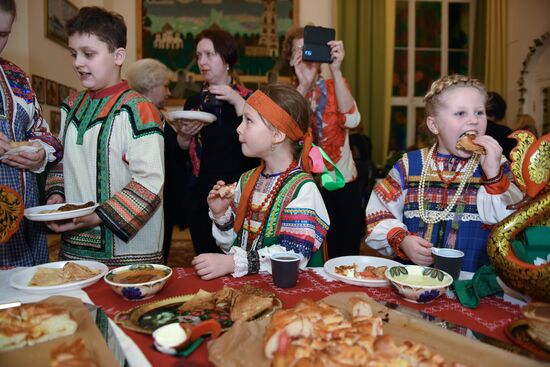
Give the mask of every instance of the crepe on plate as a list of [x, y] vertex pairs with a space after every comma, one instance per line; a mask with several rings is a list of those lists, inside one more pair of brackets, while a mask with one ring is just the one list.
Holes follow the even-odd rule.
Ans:
[[45, 302], [37, 302], [39, 303], [24, 304], [19, 307], [11, 308], [4, 310], [0, 310], [0, 351], [4, 351], [34, 345], [49, 340], [58, 338], [62, 336], [71, 335], [75, 332], [78, 326], [77, 322], [73, 319], [68, 310], [62, 305]]
[[225, 287], [221, 290], [213, 293], [200, 289], [192, 299], [185, 303], [179, 308], [179, 312], [202, 310], [224, 309], [229, 311], [231, 320], [235, 322], [240, 320], [245, 321], [251, 320], [273, 307], [274, 294], [270, 292], [257, 288], [246, 285], [239, 289]]
[[97, 269], [93, 270], [86, 266], [71, 262], [67, 262], [63, 268], [56, 268], [38, 267], [29, 284], [29, 286], [54, 286], [88, 279], [100, 274], [101, 270]]

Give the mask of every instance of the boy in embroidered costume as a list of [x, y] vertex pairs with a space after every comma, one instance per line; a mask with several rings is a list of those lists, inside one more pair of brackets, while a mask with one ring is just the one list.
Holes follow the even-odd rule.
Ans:
[[[34, 147], [35, 151], [24, 151], [3, 157], [0, 163], [0, 210], [2, 214], [2, 220], [0, 224], [0, 266], [31, 266], [48, 262], [48, 248], [43, 224], [22, 219], [24, 208], [38, 205], [39, 198], [36, 174], [42, 172], [48, 164], [54, 164], [62, 158], [62, 145], [50, 132], [26, 73], [7, 60], [0, 58], [0, 156], [13, 149], [16, 143], [26, 143]], [[15, 0], [0, 0], [0, 54], [5, 49], [16, 14]]]
[[[521, 200], [522, 194], [513, 182], [508, 162], [502, 154], [502, 149], [496, 140], [485, 134], [487, 123], [485, 112], [486, 90], [477, 80], [458, 75], [450, 75], [435, 81], [424, 98], [427, 118], [426, 123], [431, 133], [435, 135], [437, 141], [432, 147], [406, 153], [394, 166], [386, 178], [374, 188], [366, 210], [367, 234], [366, 244], [384, 255], [398, 257], [420, 265], [429, 265], [433, 262], [431, 247], [457, 248], [465, 253], [462, 270], [475, 272], [480, 266], [489, 263], [486, 246], [491, 226], [513, 213], [506, 206]], [[457, 141], [466, 133], [477, 135], [474, 142], [484, 148], [486, 154], [479, 155], [457, 148]]]
[[50, 172], [47, 183], [48, 203], [94, 201], [100, 204], [94, 213], [68, 222], [49, 222], [49, 227], [58, 232], [63, 232], [59, 259], [95, 259], [111, 266], [133, 263], [158, 263], [162, 262], [163, 214], [161, 199], [164, 177], [164, 157], [163, 120], [157, 108], [146, 98], [129, 88], [127, 82], [121, 80], [120, 70], [125, 58], [126, 28], [122, 16], [97, 7], [83, 7], [66, 25], [74, 68], [85, 90], [68, 98], [62, 105], [61, 137], [65, 147], [65, 156], [62, 162]]
[[[262, 91], [256, 91], [246, 102], [242, 121], [237, 130], [244, 155], [263, 159], [260, 166], [241, 175], [234, 197], [219, 194], [225, 182], [219, 180], [207, 196], [213, 223], [213, 234], [224, 254], [206, 253], [193, 258], [193, 264], [198, 275], [205, 279], [211, 279], [231, 273], [236, 277], [266, 271], [271, 272], [270, 253], [293, 252], [303, 255], [300, 266], [304, 268], [312, 257], [322, 259], [322, 253], [319, 249], [324, 239], [329, 226], [329, 218], [320, 193], [311, 175], [311, 164], [308, 157], [312, 144], [311, 130], [308, 126], [309, 114], [306, 100], [291, 86], [280, 84], [271, 84]], [[303, 141], [303, 148], [299, 154], [301, 141]]]

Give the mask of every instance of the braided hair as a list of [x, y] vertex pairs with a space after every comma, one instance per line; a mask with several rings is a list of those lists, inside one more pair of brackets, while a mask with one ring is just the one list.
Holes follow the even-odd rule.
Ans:
[[487, 92], [485, 86], [478, 80], [466, 76], [455, 74], [447, 75], [433, 82], [430, 89], [424, 97], [425, 108], [427, 116], [434, 116], [438, 107], [441, 105], [441, 99], [443, 92], [453, 89], [456, 87], [472, 87], [477, 89], [484, 97], [487, 101]]

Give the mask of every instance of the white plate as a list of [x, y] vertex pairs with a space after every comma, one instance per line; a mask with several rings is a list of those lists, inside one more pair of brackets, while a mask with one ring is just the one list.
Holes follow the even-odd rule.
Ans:
[[531, 297], [522, 293], [511, 288], [498, 276], [497, 275], [496, 280], [498, 284], [502, 289], [505, 294], [514, 299], [519, 301], [528, 303], [532, 301]]
[[50, 294], [78, 289], [94, 284], [104, 276], [108, 272], [108, 267], [102, 263], [94, 261], [78, 260], [79, 261], [73, 260], [70, 261], [87, 267], [93, 270], [98, 269], [102, 271], [99, 274], [89, 279], [53, 286], [30, 286], [28, 285], [37, 270], [38, 267], [43, 267], [59, 269], [63, 267], [68, 261], [62, 261], [42, 264], [22, 270], [12, 275], [10, 279], [10, 285], [13, 287], [28, 293], [41, 294]]
[[174, 111], [168, 112], [168, 118], [173, 121], [178, 119], [191, 120], [189, 121], [195, 120], [203, 122], [205, 124], [209, 124], [213, 122], [217, 119], [216, 115], [207, 112], [199, 111], [194, 111], [187, 110], [183, 111]]
[[9, 157], [9, 156], [18, 154], [24, 152], [37, 152], [40, 148], [36, 146], [28, 145], [30, 146], [23, 146], [17, 147], [6, 152], [5, 153], [5, 154], [0, 157], [0, 160], [3, 160]]
[[[97, 203], [93, 206], [85, 208], [68, 211], [52, 213], [47, 213], [41, 214], [40, 212], [44, 210], [55, 210], [68, 203], [63, 203], [61, 204], [53, 204], [34, 207], [25, 209], [24, 214], [26, 218], [32, 221], [54, 221], [74, 218], [84, 216], [92, 213], [98, 205]], [[72, 204], [81, 205], [85, 203], [70, 203]]]
[[381, 266], [385, 266], [389, 267], [403, 265], [395, 261], [379, 257], [363, 256], [345, 256], [331, 259], [324, 264], [324, 269], [327, 274], [336, 279], [349, 284], [368, 287], [381, 287], [388, 286], [389, 282], [385, 279], [381, 280], [371, 279], [360, 279], [353, 277], [348, 277], [335, 273], [335, 266], [348, 265], [356, 264], [360, 270], [361, 269], [367, 266], [373, 266], [377, 267]]

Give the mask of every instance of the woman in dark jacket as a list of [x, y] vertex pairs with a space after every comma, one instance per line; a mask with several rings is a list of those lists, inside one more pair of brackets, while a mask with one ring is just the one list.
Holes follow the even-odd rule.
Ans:
[[238, 43], [229, 33], [220, 29], [207, 29], [198, 34], [196, 40], [196, 55], [198, 68], [205, 80], [200, 92], [188, 98], [185, 104], [184, 110], [198, 110], [214, 114], [218, 119], [211, 124], [199, 121], [179, 120], [178, 142], [183, 149], [188, 149], [192, 165], [192, 172], [187, 205], [188, 221], [194, 248], [196, 253], [221, 252], [212, 235], [212, 222], [208, 214], [207, 195], [217, 181], [222, 180], [228, 183], [236, 182], [243, 172], [255, 166], [256, 162], [245, 157], [242, 153], [236, 130], [241, 121], [245, 100], [252, 92], [238, 83], [231, 74], [237, 60]]

